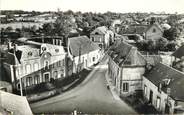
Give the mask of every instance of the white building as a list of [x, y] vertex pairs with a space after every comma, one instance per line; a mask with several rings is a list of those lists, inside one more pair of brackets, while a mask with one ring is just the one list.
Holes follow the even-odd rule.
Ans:
[[98, 62], [101, 57], [101, 51], [99, 46], [91, 41], [90, 40], [87, 36], [81, 36], [77, 37], [73, 37], [68, 39], [68, 54], [70, 58], [74, 61], [73, 68], [73, 73], [79, 72], [80, 71], [84, 68], [86, 68], [98, 63]]

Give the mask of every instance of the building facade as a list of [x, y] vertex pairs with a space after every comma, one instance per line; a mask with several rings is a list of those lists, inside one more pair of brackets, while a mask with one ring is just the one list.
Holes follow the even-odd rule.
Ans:
[[149, 39], [156, 40], [160, 39], [163, 35], [163, 31], [159, 24], [155, 23], [155, 24], [150, 25], [145, 32], [145, 39]]
[[8, 61], [7, 59], [4, 63], [4, 67], [5, 67], [9, 77], [11, 78], [11, 82], [14, 84], [14, 88], [18, 88], [18, 90], [21, 86], [24, 88], [44, 82], [48, 82], [52, 79], [57, 79], [66, 77], [66, 63], [65, 65], [66, 57], [66, 53], [64, 50], [63, 46], [57, 46], [48, 44], [44, 44], [35, 42], [29, 42], [29, 45], [25, 45], [19, 46], [15, 44], [12, 49], [10, 46], [7, 53]]
[[147, 101], [152, 105], [154, 106], [156, 110], [163, 114], [179, 114], [184, 113], [184, 97], [183, 93], [180, 92], [183, 91], [183, 86], [184, 74], [181, 72], [164, 64], [160, 63], [154, 67], [147, 73], [144, 75], [142, 84], [143, 94], [146, 100]]
[[144, 74], [145, 70], [146, 61], [145, 60], [137, 50], [136, 48], [124, 42], [119, 43], [115, 44], [114, 43], [114, 47], [110, 49], [109, 55], [108, 70], [110, 76], [114, 85], [116, 88], [117, 93], [121, 96], [127, 96], [132, 94], [142, 89], [142, 75]]
[[80, 71], [84, 68], [87, 68], [93, 65], [98, 63], [98, 62], [101, 57], [101, 51], [99, 46], [91, 41], [90, 40], [87, 36], [78, 36], [80, 37], [75, 37], [69, 38], [68, 43], [68, 54], [71, 59], [72, 61], [73, 59], [73, 73], [76, 73]]
[[108, 31], [107, 27], [103, 26], [101, 27], [99, 27], [95, 29], [95, 30], [90, 33], [90, 40], [95, 43], [99, 45], [100, 48], [104, 49], [108, 47], [109, 47], [110, 43], [110, 37], [111, 35]]

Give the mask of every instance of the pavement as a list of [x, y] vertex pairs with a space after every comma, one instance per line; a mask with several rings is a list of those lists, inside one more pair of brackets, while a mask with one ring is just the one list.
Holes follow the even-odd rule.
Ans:
[[117, 93], [115, 89], [115, 86], [114, 86], [110, 77], [108, 74], [108, 72], [107, 70], [105, 77], [110, 90], [114, 98], [115, 99], [119, 101], [121, 100], [121, 99]]
[[128, 105], [122, 100], [118, 100], [116, 96], [111, 92], [112, 91], [107, 89], [107, 80], [105, 76], [106, 76], [107, 70], [107, 56], [100, 61], [100, 62], [92, 71], [86, 78], [83, 82], [76, 87], [60, 95], [35, 103], [30, 104], [33, 113], [37, 114], [44, 113], [67, 114], [71, 114], [72, 111], [76, 109], [78, 111], [83, 112], [81, 113], [96, 114], [137, 114], [137, 113], [133, 108]]

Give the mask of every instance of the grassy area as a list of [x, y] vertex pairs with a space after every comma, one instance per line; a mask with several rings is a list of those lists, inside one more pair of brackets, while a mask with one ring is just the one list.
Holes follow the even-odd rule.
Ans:
[[23, 26], [29, 28], [27, 27], [31, 27], [35, 25], [37, 29], [40, 27], [42, 27], [43, 24], [42, 23], [28, 22], [15, 22], [15, 23], [1, 24], [0, 23], [0, 28], [4, 28], [11, 27], [14, 29], [18, 28], [22, 28]]

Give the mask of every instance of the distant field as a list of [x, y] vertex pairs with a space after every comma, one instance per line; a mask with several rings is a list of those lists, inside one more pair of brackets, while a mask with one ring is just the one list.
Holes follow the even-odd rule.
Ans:
[[23, 26], [26, 27], [31, 27], [35, 25], [37, 29], [40, 27], [42, 27], [43, 23], [39, 23], [29, 22], [17, 22], [15, 23], [1, 24], [0, 25], [0, 29], [3, 28], [7, 28], [9, 26], [13, 28], [14, 29], [18, 28], [22, 28]]

